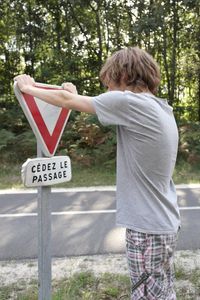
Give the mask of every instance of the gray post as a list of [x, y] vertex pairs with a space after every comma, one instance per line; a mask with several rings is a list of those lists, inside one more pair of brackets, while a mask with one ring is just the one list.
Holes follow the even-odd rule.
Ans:
[[[51, 206], [50, 197], [51, 187], [47, 186], [48, 187], [38, 187], [38, 287], [39, 285], [38, 298], [40, 300], [51, 300]], [[38, 144], [37, 147], [37, 157], [44, 157], [44, 156]]]

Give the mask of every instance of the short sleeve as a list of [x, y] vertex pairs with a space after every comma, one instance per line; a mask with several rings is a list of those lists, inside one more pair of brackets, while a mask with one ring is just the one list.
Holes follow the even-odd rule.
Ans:
[[95, 111], [99, 120], [102, 125], [119, 125], [128, 126], [129, 122], [128, 117], [128, 102], [124, 92], [118, 91], [110, 91], [112, 92], [107, 92], [100, 95], [92, 98], [93, 106], [94, 104]]

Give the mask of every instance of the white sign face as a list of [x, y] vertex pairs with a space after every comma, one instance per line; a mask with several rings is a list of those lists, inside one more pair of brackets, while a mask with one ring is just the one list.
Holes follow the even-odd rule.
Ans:
[[[17, 98], [21, 106], [38, 141], [45, 156], [49, 157], [53, 156], [57, 148], [58, 144], [63, 132], [65, 126], [69, 117], [71, 110], [55, 106], [47, 103], [38, 98], [25, 93], [22, 93], [19, 89], [15, 81], [14, 87], [14, 91]], [[49, 89], [58, 90], [63, 89], [59, 86], [55, 86], [41, 83], [36, 83], [36, 87], [44, 89]]]
[[47, 186], [64, 182], [70, 181], [71, 179], [71, 162], [69, 157], [67, 156], [54, 156], [56, 157], [48, 158], [42, 158], [28, 159], [22, 166], [21, 174], [23, 183], [26, 187], [30, 187]]

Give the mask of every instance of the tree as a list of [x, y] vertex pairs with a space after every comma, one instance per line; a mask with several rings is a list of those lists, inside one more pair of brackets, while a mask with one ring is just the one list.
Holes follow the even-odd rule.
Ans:
[[[158, 95], [168, 99], [174, 110], [178, 121], [200, 121], [200, 47], [199, 0], [144, 0], [83, 0], [49, 0], [45, 1], [39, 0], [1, 0], [0, 13], [0, 105], [1, 109], [0, 114], [1, 130], [9, 131], [14, 138], [27, 131], [29, 127], [19, 106], [13, 94], [13, 77], [17, 74], [25, 72], [35, 77], [36, 81], [56, 84], [60, 84], [65, 81], [71, 81], [76, 84], [79, 92], [93, 95], [103, 92], [104, 88], [99, 81], [99, 72], [105, 60], [112, 52], [125, 46], [139, 46], [145, 49], [156, 58], [161, 68], [162, 80]], [[71, 118], [74, 122], [78, 117], [78, 113], [73, 113]], [[5, 131], [1, 135], [5, 137]]]

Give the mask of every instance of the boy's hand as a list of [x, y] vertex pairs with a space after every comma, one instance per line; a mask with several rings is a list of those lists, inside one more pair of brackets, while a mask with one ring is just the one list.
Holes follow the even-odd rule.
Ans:
[[69, 82], [64, 83], [62, 84], [62, 88], [67, 91], [74, 94], [78, 94], [77, 90], [75, 85]]
[[14, 78], [14, 81], [16, 81], [20, 90], [23, 92], [26, 92], [30, 86], [35, 86], [35, 82], [33, 78], [28, 75], [24, 74], [23, 75], [19, 75]]

